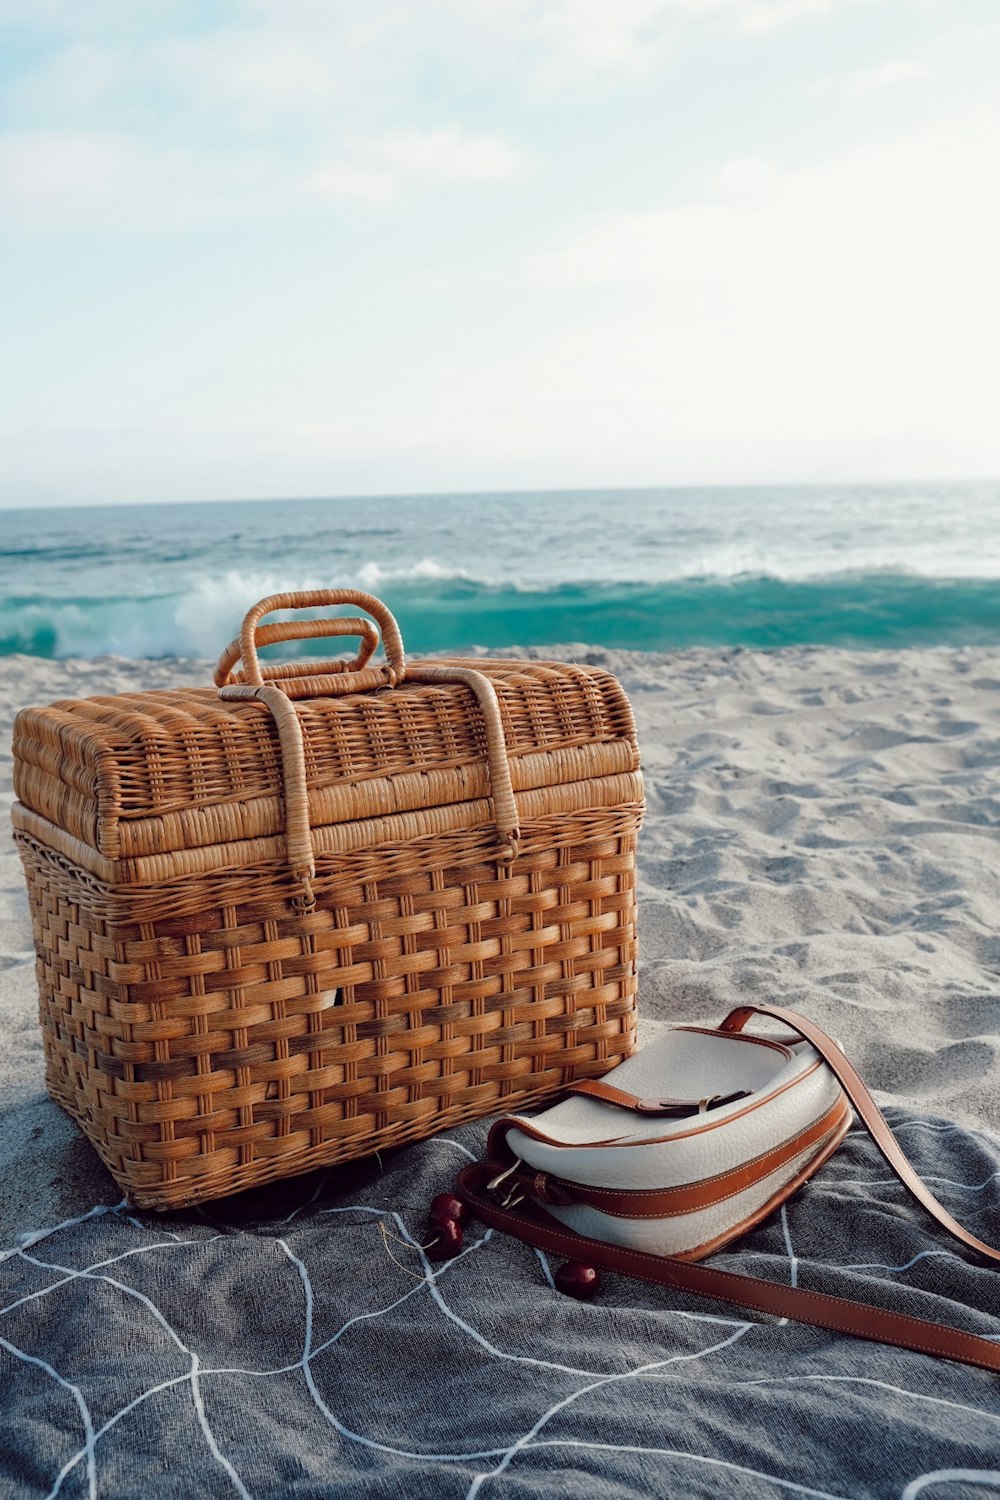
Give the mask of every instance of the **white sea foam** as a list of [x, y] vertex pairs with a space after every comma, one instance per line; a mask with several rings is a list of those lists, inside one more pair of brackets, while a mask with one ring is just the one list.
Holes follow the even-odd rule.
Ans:
[[[123, 529], [121, 512], [50, 512], [42, 529], [33, 514], [13, 515], [0, 533], [0, 567], [8, 574], [8, 598], [0, 598], [0, 654], [20, 650], [42, 655], [214, 656], [232, 639], [249, 604], [268, 594], [323, 587], [352, 586], [382, 595], [399, 616], [410, 649], [443, 649], [459, 643], [608, 638], [626, 625], [608, 613], [609, 590], [629, 604], [628, 639], [640, 634], [648, 646], [733, 641], [761, 644], [815, 641], [903, 644], [911, 625], [921, 643], [998, 639], [1000, 623], [990, 590], [976, 580], [1000, 579], [1000, 485], [933, 486], [918, 494], [902, 488], [628, 492], [496, 497], [447, 496], [365, 502], [348, 513], [335, 502], [274, 502], [245, 508], [217, 505], [198, 510], [200, 550], [185, 528], [184, 508], [134, 507]], [[935, 589], [938, 579], [955, 584], [948, 593]]]
[[374, 561], [367, 561], [360, 566], [357, 572], [357, 584], [368, 591], [392, 582], [429, 580], [434, 581], [460, 580], [487, 586], [496, 580], [480, 577], [464, 569], [445, 565], [428, 556], [413, 564], [393, 567]]
[[[328, 585], [318, 576], [304, 577], [276, 572], [247, 572], [231, 569], [218, 576], [205, 574], [194, 579], [189, 590], [174, 601], [169, 625], [165, 621], [165, 630], [172, 640], [182, 645], [179, 654], [202, 657], [216, 656], [237, 635], [243, 616], [253, 603], [275, 594], [318, 589]], [[177, 648], [166, 645], [165, 652]]]

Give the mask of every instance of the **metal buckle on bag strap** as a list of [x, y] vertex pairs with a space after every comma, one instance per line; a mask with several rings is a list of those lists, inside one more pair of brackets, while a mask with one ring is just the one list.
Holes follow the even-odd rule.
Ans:
[[714, 1094], [697, 1099], [683, 1099], [671, 1097], [641, 1097], [615, 1087], [604, 1080], [582, 1080], [569, 1086], [567, 1093], [580, 1095], [643, 1115], [683, 1118], [717, 1109], [748, 1096], [749, 1090], [734, 1091], [726, 1095]]
[[706, 1096], [696, 1101], [685, 1101], [667, 1098], [667, 1099], [644, 1098], [638, 1100], [635, 1106], [636, 1112], [644, 1115], [667, 1116], [681, 1118], [696, 1114], [702, 1114], [746, 1096], [747, 1091], [738, 1091], [725, 1096], [717, 1094]]

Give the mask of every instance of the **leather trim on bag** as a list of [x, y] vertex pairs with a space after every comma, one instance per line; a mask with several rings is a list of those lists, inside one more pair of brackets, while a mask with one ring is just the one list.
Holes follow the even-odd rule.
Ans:
[[783, 1204], [824, 1165], [841, 1144], [852, 1123], [852, 1117], [849, 1110], [847, 1117], [822, 1144], [819, 1150], [800, 1167], [792, 1178], [772, 1194], [761, 1207], [736, 1224], [690, 1250], [678, 1253], [676, 1258], [692, 1262], [703, 1259], [758, 1225]]
[[778, 1040], [734, 1031], [727, 1032], [721, 1028], [714, 1028], [698, 1026], [693, 1025], [680, 1025], [670, 1029], [711, 1036], [720, 1036], [734, 1041], [738, 1036], [741, 1040], [753, 1042], [757, 1044], [777, 1051], [789, 1061], [793, 1056], [792, 1049]]
[[516, 1129], [539, 1142], [561, 1148], [633, 1148], [637, 1146], [668, 1144], [723, 1127], [761, 1107], [812, 1076], [823, 1064], [823, 1059], [818, 1057], [806, 1070], [767, 1094], [753, 1096], [754, 1102], [718, 1120], [708, 1120], [705, 1124], [659, 1137], [644, 1137], [639, 1141], [633, 1134], [624, 1139], [620, 1136], [599, 1140], [575, 1141], [571, 1142], [544, 1134], [527, 1121], [514, 1117], [503, 1117], [495, 1122], [489, 1132], [487, 1148], [489, 1157], [509, 1163], [514, 1160], [514, 1154], [507, 1145], [505, 1135], [507, 1130]]
[[586, 1204], [607, 1215], [628, 1219], [660, 1219], [696, 1213], [728, 1200], [758, 1184], [839, 1129], [842, 1135], [850, 1125], [851, 1109], [843, 1094], [821, 1117], [780, 1144], [725, 1172], [688, 1183], [665, 1188], [643, 1189], [618, 1189], [594, 1186], [529, 1169], [516, 1171], [513, 1176], [543, 1201], [562, 1207], [577, 1202]]
[[797, 1013], [778, 1006], [767, 1006], [747, 1002], [732, 1011], [723, 1021], [721, 1029], [737, 1033], [754, 1013], [778, 1020], [788, 1026], [817, 1050], [840, 1083], [886, 1162], [910, 1194], [932, 1218], [963, 1244], [994, 1263], [1000, 1263], [1000, 1251], [966, 1230], [939, 1202], [913, 1169], [895, 1139], [890, 1128], [857, 1071], [841, 1048], [814, 1023]]
[[683, 1099], [670, 1097], [642, 1096], [617, 1088], [599, 1079], [583, 1079], [568, 1086], [565, 1093], [590, 1098], [647, 1116], [664, 1116], [681, 1117], [723, 1107], [747, 1096], [752, 1090], [736, 1090], [726, 1095], [713, 1094], [699, 1099]]

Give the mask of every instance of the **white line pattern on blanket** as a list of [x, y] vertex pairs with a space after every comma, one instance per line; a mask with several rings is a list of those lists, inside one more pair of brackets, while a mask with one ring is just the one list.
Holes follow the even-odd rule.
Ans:
[[[192, 1399], [199, 1423], [210, 1451], [215, 1459], [231, 1478], [243, 1500], [251, 1499], [233, 1467], [219, 1449], [205, 1412], [198, 1379], [199, 1356], [186, 1345], [170, 1322], [147, 1295], [112, 1277], [88, 1270], [75, 1273], [68, 1267], [57, 1263], [43, 1261], [22, 1251], [22, 1258], [40, 1268], [66, 1273], [65, 1280], [84, 1279], [102, 1282], [137, 1300], [151, 1312], [157, 1322], [176, 1345], [179, 1351], [191, 1359], [190, 1380]], [[145, 1247], [149, 1254], [158, 1246]], [[213, 1236], [210, 1243], [220, 1236]]]
[[[269, 1377], [290, 1374], [300, 1369], [304, 1371], [323, 1352], [337, 1342], [350, 1327], [366, 1318], [374, 1318], [389, 1312], [420, 1291], [434, 1278], [434, 1274], [420, 1278], [420, 1282], [385, 1308], [349, 1319], [335, 1334], [311, 1351], [306, 1359], [271, 1369], [252, 1369], [238, 1366], [202, 1367], [196, 1372], [200, 1378], [221, 1375], [242, 1375], [252, 1377]], [[184, 1375], [160, 1383], [137, 1396], [104, 1424], [96, 1433], [88, 1449], [82, 1449], [65, 1465], [47, 1499], [51, 1500], [57, 1494], [66, 1476], [84, 1457], [91, 1453], [101, 1437], [127, 1415], [153, 1396], [187, 1382], [192, 1376]], [[494, 1457], [503, 1450], [486, 1450], [457, 1454], [423, 1454], [374, 1442], [338, 1424], [334, 1419], [333, 1424], [341, 1434], [349, 1439], [381, 1451], [414, 1459], [427, 1458], [450, 1462]], [[492, 1231], [487, 1231], [482, 1238], [465, 1249], [451, 1261], [439, 1268], [437, 1275], [447, 1274], [460, 1260], [471, 1253], [490, 1238]], [[349, 1205], [323, 1211], [330, 1214], [356, 1212], [384, 1214], [383, 1210], [375, 1209], [368, 1205]], [[36, 1294], [42, 1296], [71, 1280], [88, 1274], [80, 1270]], [[158, 1246], [150, 1246], [125, 1253], [132, 1256]], [[224, 1236], [214, 1235], [209, 1240], [186, 1242], [205, 1244]], [[242, 1489], [242, 1484], [234, 1473], [237, 1485]], [[288, 1254], [287, 1246], [279, 1240]], [[140, 1221], [130, 1220], [142, 1226]], [[117, 1260], [125, 1257], [111, 1258]]]
[[950, 1469], [933, 1471], [919, 1476], [908, 1484], [902, 1494], [899, 1500], [912, 1500], [927, 1487], [948, 1484], [970, 1482], [978, 1486], [987, 1485], [994, 1488], [1000, 1488], [1000, 1471], [994, 1470], [964, 1469]]
[[597, 1451], [678, 1458], [687, 1463], [704, 1464], [764, 1480], [785, 1490], [820, 1500], [851, 1500], [849, 1497], [810, 1487], [709, 1455], [691, 1453], [681, 1449], [645, 1447], [621, 1444], [600, 1444], [579, 1439], [557, 1438], [530, 1445], [534, 1448], [547, 1448], [566, 1447], [588, 1449]]
[[[783, 1204], [780, 1211], [780, 1221], [785, 1245], [789, 1261], [789, 1285], [794, 1288], [798, 1283], [798, 1262], [792, 1245], [790, 1229], [788, 1219], [787, 1205]], [[788, 1324], [788, 1318], [782, 1318], [778, 1320], [779, 1327]]]
[[[738, 1391], [786, 1385], [799, 1391], [824, 1382], [854, 1382], [921, 1405], [998, 1421], [1000, 1414], [943, 1396], [930, 1396], [905, 1384], [834, 1372], [823, 1374], [799, 1368], [778, 1376], [749, 1379], [730, 1365], [734, 1349], [753, 1337], [755, 1347], [774, 1346], [779, 1333], [806, 1349], [812, 1336], [798, 1326], [742, 1321], [684, 1307], [657, 1307], [657, 1319], [667, 1319], [661, 1338], [669, 1341], [668, 1326], [721, 1325], [726, 1334], [702, 1348], [677, 1350], [615, 1370], [583, 1368], [526, 1348], [506, 1347], [482, 1327], [483, 1302], [470, 1301], [469, 1267], [478, 1266], [488, 1249], [495, 1264], [508, 1266], [513, 1255], [523, 1267], [533, 1264], [542, 1295], [552, 1299], [547, 1260], [488, 1231], [470, 1242], [454, 1260], [432, 1266], [411, 1223], [413, 1212], [372, 1202], [330, 1202], [334, 1173], [301, 1184], [301, 1201], [274, 1217], [273, 1243], [301, 1288], [300, 1338], [298, 1355], [270, 1364], [212, 1359], [180, 1334], [166, 1309], [169, 1296], [172, 1310], [179, 1307], [174, 1289], [196, 1286], [213, 1274], [229, 1274], [228, 1263], [247, 1238], [225, 1222], [226, 1204], [216, 1205], [212, 1214], [190, 1215], [192, 1227], [203, 1217], [212, 1227], [207, 1233], [190, 1235], [123, 1211], [125, 1205], [100, 1205], [51, 1227], [31, 1231], [1, 1256], [5, 1270], [18, 1265], [57, 1276], [45, 1286], [20, 1291], [0, 1312], [6, 1319], [16, 1319], [54, 1298], [71, 1299], [83, 1283], [102, 1285], [147, 1310], [172, 1347], [189, 1359], [191, 1368], [129, 1395], [115, 1409], [95, 1422], [75, 1368], [72, 1378], [58, 1358], [48, 1359], [49, 1348], [30, 1351], [6, 1338], [2, 1345], [13, 1357], [36, 1368], [72, 1395], [84, 1420], [85, 1440], [62, 1464], [47, 1493], [50, 1500], [60, 1495], [73, 1471], [84, 1463], [88, 1497], [112, 1497], [116, 1491], [102, 1480], [97, 1458], [114, 1431], [139, 1408], [175, 1389], [188, 1387], [196, 1420], [212, 1460], [242, 1500], [261, 1500], [280, 1491], [251, 1484], [245, 1462], [232, 1447], [231, 1400], [223, 1397], [220, 1382], [251, 1380], [262, 1392], [273, 1380], [304, 1379], [306, 1397], [320, 1421], [342, 1441], [393, 1463], [413, 1464], [428, 1474], [439, 1464], [443, 1472], [485, 1464], [463, 1481], [460, 1493], [473, 1500], [489, 1485], [508, 1487], [526, 1465], [538, 1481], [531, 1455], [564, 1449], [612, 1462], [615, 1453], [647, 1457], [650, 1462], [677, 1464], [679, 1474], [692, 1465], [712, 1468], [755, 1480], [761, 1494], [797, 1493], [838, 1500], [845, 1494], [793, 1475], [776, 1474], [742, 1456], [667, 1447], [643, 1439], [647, 1434], [619, 1432], [586, 1440], [575, 1434], [545, 1432], [594, 1391], [652, 1383], [666, 1395], [672, 1387], [672, 1372], [678, 1365], [690, 1369], [726, 1360], [726, 1372], [716, 1377], [730, 1404]], [[443, 1323], [479, 1352], [478, 1359], [496, 1367], [516, 1367], [537, 1372], [522, 1390], [526, 1420], [519, 1428], [512, 1410], [505, 1440], [446, 1444], [411, 1442], [345, 1419], [345, 1412], [336, 1409], [316, 1364], [347, 1337], [394, 1316], [399, 1308], [427, 1295]], [[319, 1249], [323, 1242], [316, 1238], [323, 1223], [342, 1225], [352, 1240], [360, 1233], [372, 1245], [377, 1224], [388, 1223], [414, 1256], [414, 1283], [370, 1309], [363, 1307], [338, 1320], [335, 1330], [318, 1339], [319, 1293], [306, 1257], [309, 1244]], [[796, 1285], [802, 1260], [793, 1243], [793, 1221], [807, 1227], [824, 1190], [817, 1182], [777, 1216], [770, 1232], [747, 1246], [751, 1260], [758, 1261], [763, 1250], [773, 1258], [779, 1251], [786, 1266], [785, 1278]], [[112, 1226], [152, 1236], [148, 1243], [89, 1258], [82, 1268], [33, 1252], [40, 1243], [59, 1235], [87, 1249]], [[841, 1261], [838, 1272], [850, 1275], [876, 1270], [897, 1275], [933, 1257], [954, 1263], [956, 1275], [970, 1270], [965, 1261], [949, 1252], [920, 1250], [901, 1261]], [[110, 1266], [155, 1264], [162, 1292], [156, 1300], [143, 1290], [107, 1273]], [[385, 1256], [379, 1241], [373, 1265], [378, 1286], [405, 1274]], [[399, 1188], [407, 1176], [391, 1184], [383, 1173], [370, 1182], [371, 1190], [389, 1189], [390, 1202], [399, 1202]], [[325, 1246], [322, 1251], [324, 1297], [329, 1297], [331, 1262]], [[664, 1300], [649, 1289], [631, 1289], [631, 1302]], [[576, 1306], [559, 1298], [549, 1304], [555, 1319]], [[443, 1185], [437, 1169], [431, 1169], [425, 1192]], [[585, 1381], [566, 1392], [552, 1386], [567, 1379]], [[60, 1301], [60, 1319], [51, 1319], [53, 1353], [63, 1313]], [[495, 1269], [475, 1271], [476, 1282], [493, 1279]], [[267, 1410], [267, 1397], [248, 1397], [252, 1405]], [[832, 1195], [841, 1193], [844, 1179], [828, 1183]], [[287, 1308], [287, 1297], [277, 1291], [273, 1306]], [[624, 1353], [611, 1344], [604, 1349], [616, 1361]], [[208, 1381], [212, 1386], [212, 1417], [206, 1407]], [[455, 1290], [446, 1297], [440, 1283], [448, 1278]], [[925, 1468], [925, 1474], [946, 1473], [946, 1465]], [[416, 1314], [417, 1326], [427, 1330], [426, 1315]], [[238, 1261], [235, 1266], [234, 1292], [242, 1277]], [[265, 1251], [270, 1239], [266, 1234], [255, 1242]], [[855, 1348], [850, 1341], [838, 1340], [838, 1350]], [[924, 1229], [918, 1221], [907, 1228], [910, 1235]], [[854, 1149], [864, 1155], [868, 1148], [859, 1138]], [[381, 1421], [392, 1414], [386, 1408], [381, 1417], [374, 1410], [370, 1416]], [[464, 1156], [468, 1150], [461, 1142], [450, 1142]], [[433, 1153], [416, 1148], [425, 1164]], [[304, 1242], [292, 1244], [287, 1235], [294, 1232]], [[815, 1285], [815, 1269], [810, 1265], [809, 1283]], [[111, 1327], [115, 1318], [113, 1306], [107, 1313]], [[870, 1179], [859, 1174], [857, 1181], [870, 1185]], [[480, 1317], [468, 1316], [478, 1304]], [[110, 1473], [122, 1459], [115, 1455]], [[342, 1493], [335, 1483], [328, 1493]], [[440, 1138], [425, 1147], [446, 1143]], [[445, 1494], [438, 1480], [435, 1492]]]
[[80, 1411], [85, 1431], [85, 1445], [80, 1456], [86, 1458], [88, 1493], [90, 1500], [96, 1500], [96, 1479], [95, 1436], [91, 1412], [78, 1386], [68, 1380], [42, 1358], [21, 1349], [0, 1334], [0, 1345], [18, 1359], [41, 1369], [72, 1394]]
[[466, 1494], [466, 1500], [475, 1500], [487, 1482], [498, 1477], [507, 1469], [519, 1452], [530, 1446], [533, 1440], [547, 1423], [578, 1400], [597, 1390], [617, 1382], [639, 1377], [673, 1364], [704, 1358], [731, 1345], [746, 1334], [752, 1325], [745, 1324], [723, 1340], [693, 1354], [679, 1354], [646, 1364], [618, 1375], [608, 1376], [577, 1389], [546, 1410], [525, 1434], [509, 1447], [498, 1465], [487, 1473], [476, 1475]]
[[777, 1377], [767, 1377], [738, 1383], [733, 1389], [779, 1385], [789, 1382], [838, 1383], [867, 1386], [907, 1397], [918, 1402], [923, 1402], [986, 1418], [1000, 1423], [1000, 1410], [991, 1412], [983, 1408], [970, 1405], [862, 1375], [813, 1374], [807, 1372]]

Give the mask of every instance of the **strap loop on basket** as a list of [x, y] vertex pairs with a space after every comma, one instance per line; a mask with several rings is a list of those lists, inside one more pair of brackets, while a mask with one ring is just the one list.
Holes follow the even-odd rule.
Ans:
[[[316, 909], [312, 883], [316, 872], [310, 825], [303, 734], [295, 706], [286, 693], [284, 683], [265, 683], [258, 686], [229, 682], [219, 688], [219, 697], [225, 700], [247, 700], [257, 702], [270, 711], [278, 729], [284, 787], [287, 859], [301, 887], [297, 902], [306, 913]], [[495, 691], [487, 676], [474, 670], [444, 666], [420, 666], [409, 669], [410, 680], [435, 682], [460, 681], [473, 691], [483, 715], [486, 734], [490, 792], [500, 844], [498, 860], [506, 865], [514, 862], [519, 853], [520, 832], [504, 732]]]
[[407, 680], [428, 683], [461, 682], [473, 692], [483, 717], [486, 736], [490, 795], [501, 848], [498, 857], [501, 863], [512, 864], [518, 857], [520, 842], [519, 818], [512, 783], [504, 729], [496, 692], [490, 679], [484, 674], [470, 668], [447, 665], [422, 664], [408, 667]]
[[270, 684], [254, 685], [229, 684], [219, 688], [219, 697], [225, 700], [248, 700], [258, 702], [270, 712], [277, 726], [284, 788], [287, 860], [301, 888], [295, 903], [307, 915], [316, 909], [312, 883], [316, 873], [310, 825], [302, 728], [295, 707], [281, 687]]

